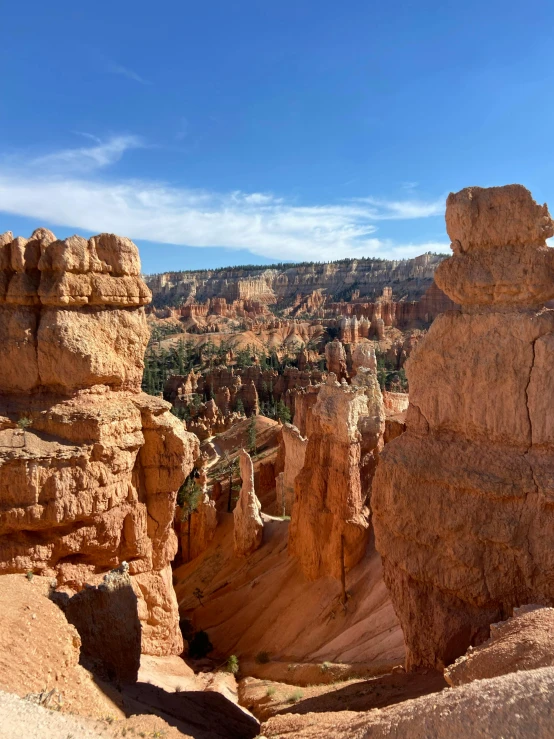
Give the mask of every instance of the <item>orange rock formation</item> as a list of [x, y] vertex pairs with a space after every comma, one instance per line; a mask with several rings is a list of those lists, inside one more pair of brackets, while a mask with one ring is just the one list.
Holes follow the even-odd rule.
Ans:
[[306, 576], [312, 580], [327, 574], [337, 578], [341, 577], [341, 549], [343, 545], [347, 570], [359, 562], [366, 549], [369, 537], [369, 490], [378, 452], [383, 445], [384, 417], [383, 401], [376, 376], [371, 370], [361, 368], [350, 386], [345, 383], [339, 384], [334, 374], [330, 374], [325, 384], [321, 386], [316, 402], [311, 411], [311, 421], [303, 468], [295, 480], [295, 499], [292, 512], [289, 537], [289, 553], [298, 558]]
[[199, 443], [169, 411], [170, 404], [139, 392], [148, 333], [143, 307], [151, 296], [141, 278], [138, 248], [130, 240], [103, 233], [88, 240], [75, 236], [60, 242], [47, 229], [38, 229], [29, 240], [0, 235], [0, 391], [0, 572], [30, 571], [56, 578], [58, 585], [77, 592], [86, 583], [100, 583], [103, 573], [127, 561], [142, 623], [142, 650], [156, 655], [181, 651], [182, 644], [170, 565], [178, 546], [172, 526], [176, 492], [193, 465]]
[[249, 454], [242, 449], [239, 455], [242, 484], [239, 498], [233, 512], [234, 520], [234, 551], [237, 556], [247, 556], [259, 548], [262, 542], [264, 525], [261, 516], [261, 505], [255, 493], [254, 486], [254, 474], [252, 460]]
[[545, 239], [554, 234], [554, 225], [545, 206], [538, 206], [525, 188], [515, 185], [499, 188], [469, 188], [447, 198], [446, 222], [455, 255], [439, 266], [435, 275], [438, 286], [462, 307], [438, 317], [407, 363], [410, 386], [407, 432], [386, 446], [374, 480], [372, 498], [376, 544], [383, 557], [385, 579], [406, 637], [409, 665], [444, 666], [489, 636], [489, 625], [510, 615], [514, 607], [530, 602], [550, 603], [554, 597], [552, 481], [554, 477], [554, 427], [550, 408], [554, 392], [551, 369], [554, 359], [554, 311], [543, 307], [544, 302], [554, 297], [554, 251], [546, 246]]

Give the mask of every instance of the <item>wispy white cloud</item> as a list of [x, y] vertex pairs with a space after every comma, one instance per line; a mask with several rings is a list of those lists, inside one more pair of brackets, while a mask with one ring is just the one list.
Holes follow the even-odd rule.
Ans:
[[367, 203], [370, 206], [374, 206], [375, 210], [374, 215], [375, 220], [399, 220], [423, 218], [444, 214], [445, 204], [444, 198], [439, 198], [433, 201], [411, 200], [387, 200], [370, 197], [355, 199], [359, 202]]
[[141, 137], [129, 135], [114, 136], [105, 141], [86, 133], [79, 134], [95, 141], [96, 145], [88, 147], [69, 148], [51, 153], [34, 159], [32, 165], [44, 170], [83, 171], [89, 171], [107, 167], [119, 161], [125, 152], [130, 149], [142, 148], [146, 145]]
[[422, 218], [444, 212], [444, 204], [409, 201], [390, 201], [367, 198], [333, 204], [301, 205], [270, 193], [234, 191], [223, 193], [171, 186], [166, 183], [146, 180], [110, 179], [99, 176], [101, 170], [118, 161], [126, 150], [146, 145], [141, 139], [133, 136], [118, 136], [91, 146], [55, 152], [31, 161], [0, 165], [0, 210], [33, 219], [37, 222], [96, 232], [107, 231], [154, 242], [201, 247], [216, 246], [245, 249], [273, 259], [301, 259], [330, 260], [342, 257], [382, 256], [396, 258], [409, 257], [428, 251], [447, 251], [447, 243], [399, 243], [376, 236], [378, 220]]
[[110, 72], [127, 78], [144, 85], [149, 85], [152, 83], [133, 70], [126, 67], [125, 66], [110, 62], [107, 66]]

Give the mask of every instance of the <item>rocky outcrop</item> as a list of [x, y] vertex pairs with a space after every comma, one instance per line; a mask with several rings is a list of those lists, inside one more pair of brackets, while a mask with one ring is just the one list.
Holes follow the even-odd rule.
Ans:
[[128, 240], [105, 233], [87, 240], [75, 236], [60, 242], [46, 229], [38, 229], [28, 241], [6, 234], [0, 238], [0, 333], [3, 349], [0, 356], [0, 572], [30, 571], [56, 578], [58, 584], [76, 592], [88, 584], [99, 584], [104, 573], [127, 560], [142, 625], [142, 650], [154, 654], [178, 653], [182, 647], [175, 596], [172, 589], [170, 564], [178, 545], [172, 526], [176, 492], [191, 468], [198, 451], [198, 442], [169, 411], [169, 404], [140, 392], [144, 356], [148, 335], [143, 306], [151, 296], [140, 277], [140, 263], [136, 246]]
[[439, 316], [406, 365], [411, 390], [406, 433], [386, 446], [374, 481], [372, 497], [376, 543], [383, 558], [385, 579], [405, 634], [409, 665], [445, 666], [489, 636], [489, 625], [510, 615], [514, 607], [527, 603], [550, 603], [554, 598], [552, 480], [554, 476], [554, 429], [550, 409], [554, 391], [550, 368], [554, 359], [554, 312], [541, 306], [554, 296], [554, 252], [544, 242], [554, 231], [546, 206], [538, 206], [525, 188], [515, 185], [502, 188], [469, 188], [448, 197], [446, 219], [454, 255], [436, 270], [436, 284], [463, 307]]
[[140, 665], [141, 645], [141, 629], [138, 617], [137, 598], [131, 583], [128, 565], [125, 561], [119, 569], [109, 572], [98, 587], [88, 586], [70, 598], [63, 608], [69, 622], [75, 626], [81, 638], [81, 655], [85, 660], [87, 665], [108, 679], [123, 683], [136, 683]]
[[[75, 627], [68, 622], [62, 610], [49, 597], [50, 582], [48, 578], [12, 574], [0, 576], [0, 690], [31, 699], [39, 696], [50, 708], [49, 713], [73, 714], [123, 717], [124, 715], [92, 677], [89, 671], [80, 664], [81, 639]], [[28, 727], [15, 736], [23, 737], [43, 736], [42, 731], [32, 732]], [[7, 727], [0, 710], [0, 733], [6, 737]], [[66, 738], [67, 732], [60, 735]]]
[[276, 511], [278, 515], [291, 515], [292, 507], [294, 500], [294, 493], [295, 479], [304, 466], [306, 450], [308, 440], [302, 436], [296, 427], [288, 423], [283, 425], [280, 446], [282, 446], [281, 455], [284, 461], [284, 470], [278, 474], [276, 481]]
[[331, 736], [335, 739], [388, 739], [392, 737], [416, 739], [486, 739], [499, 737], [548, 739], [552, 733], [552, 715], [554, 711], [554, 668], [549, 667], [487, 679], [412, 700], [400, 701], [379, 710], [361, 711], [309, 712], [299, 703], [295, 709], [299, 713], [283, 712], [261, 725], [261, 735], [277, 739], [326, 739]]
[[241, 449], [239, 456], [242, 485], [237, 504], [233, 511], [234, 523], [234, 551], [236, 556], [242, 557], [247, 556], [259, 548], [262, 542], [264, 525], [261, 516], [261, 505], [255, 493], [254, 486], [254, 473], [252, 461], [249, 454]]
[[337, 339], [325, 345], [325, 354], [327, 369], [329, 373], [333, 373], [339, 381], [347, 377], [347, 371], [346, 356], [343, 344]]
[[363, 367], [372, 371], [376, 372], [377, 366], [375, 351], [373, 344], [369, 343], [357, 343], [351, 353], [352, 369], [352, 377], [356, 376], [360, 367]]
[[306, 449], [304, 466], [295, 479], [295, 499], [292, 511], [289, 535], [289, 553], [298, 558], [307, 578], [314, 579], [326, 575], [339, 578], [341, 574], [343, 549], [346, 570], [352, 568], [365, 552], [369, 536], [369, 496], [371, 480], [382, 443], [384, 428], [384, 412], [381, 394], [375, 374], [366, 369], [359, 372], [352, 385], [337, 382], [333, 373], [319, 391], [316, 402], [311, 411], [311, 426]]
[[183, 560], [189, 561], [197, 557], [207, 548], [214, 535], [217, 524], [217, 513], [215, 501], [211, 500], [207, 492], [207, 476], [203, 470], [197, 481], [201, 489], [200, 499], [196, 509], [190, 516], [190, 521], [181, 522], [180, 529]]
[[445, 672], [445, 678], [452, 687], [478, 680], [495, 677], [523, 670], [532, 670], [537, 668], [554, 666], [554, 650], [552, 646], [552, 636], [554, 632], [554, 608], [529, 605], [514, 609], [514, 617], [496, 624], [491, 624], [491, 638], [480, 646], [475, 648], [470, 647], [467, 653], [455, 661]]

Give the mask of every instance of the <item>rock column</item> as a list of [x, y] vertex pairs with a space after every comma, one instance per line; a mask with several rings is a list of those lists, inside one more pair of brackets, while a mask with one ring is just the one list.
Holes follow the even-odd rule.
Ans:
[[416, 347], [406, 365], [410, 387], [407, 432], [386, 446], [374, 480], [372, 495], [376, 544], [383, 558], [385, 580], [404, 631], [408, 652], [408, 666], [443, 667], [489, 636], [489, 625], [510, 615], [514, 607], [527, 603], [552, 603], [554, 599], [554, 381], [554, 312], [543, 305], [554, 297], [554, 250], [546, 247], [546, 239], [554, 234], [554, 226], [546, 206], [538, 206], [524, 187], [513, 185], [499, 188], [468, 188], [447, 198], [446, 220], [453, 256], [438, 267], [435, 277], [438, 287], [462, 308], [444, 313], [435, 320], [424, 340]]

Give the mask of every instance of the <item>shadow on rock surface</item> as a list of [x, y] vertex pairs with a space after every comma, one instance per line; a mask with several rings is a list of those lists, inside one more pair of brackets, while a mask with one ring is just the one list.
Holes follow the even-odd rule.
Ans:
[[251, 739], [259, 735], [259, 722], [252, 715], [217, 692], [205, 691], [186, 691], [170, 693], [154, 685], [143, 683], [138, 683], [132, 686], [127, 686], [122, 690], [125, 713], [155, 713], [171, 725], [196, 739]]
[[442, 673], [429, 670], [424, 672], [400, 673], [389, 674], [366, 681], [352, 683], [337, 688], [331, 692], [326, 692], [316, 696], [308, 697], [282, 710], [276, 712], [280, 714], [293, 713], [299, 714], [349, 710], [356, 711], [365, 711], [377, 708], [381, 708], [429, 694], [439, 692], [448, 687]]
[[81, 663], [100, 676], [118, 683], [132, 683], [136, 682], [140, 665], [141, 645], [141, 626], [138, 614], [138, 601], [131, 584], [127, 564], [123, 563], [121, 567], [106, 574], [102, 583], [97, 587], [87, 586], [81, 591], [69, 598], [62, 593], [53, 593], [52, 598], [63, 610], [68, 621], [75, 626], [81, 638]]

